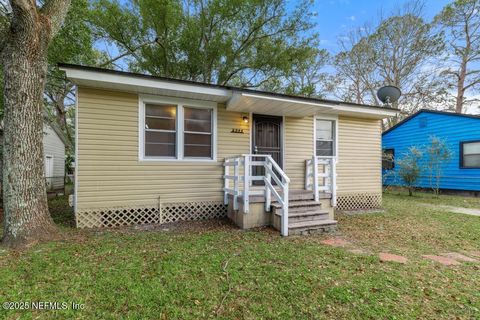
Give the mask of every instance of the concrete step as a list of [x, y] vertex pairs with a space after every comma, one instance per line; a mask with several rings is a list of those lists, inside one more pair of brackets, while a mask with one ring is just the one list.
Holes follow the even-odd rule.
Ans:
[[[289, 202], [304, 200], [313, 200], [314, 198], [313, 192], [308, 190], [291, 190], [289, 193]], [[254, 203], [265, 202], [265, 199], [263, 195], [250, 195], [250, 203]], [[327, 193], [320, 193], [319, 198], [322, 199], [331, 199], [331, 194]], [[275, 203], [276, 201], [275, 197], [272, 196], [272, 203]], [[243, 196], [239, 196], [239, 201], [243, 201]], [[256, 189], [251, 189], [254, 190]]]
[[[318, 210], [314, 211], [300, 212], [293, 213], [289, 213], [289, 224], [293, 223], [309, 221], [319, 221], [328, 220], [329, 218], [329, 212], [324, 210]], [[281, 220], [281, 213], [275, 213]]]
[[[310, 201], [292, 201], [290, 202], [289, 203], [289, 214], [296, 213], [300, 213], [312, 211], [317, 211], [321, 209], [322, 207], [320, 202]], [[281, 213], [283, 210], [281, 204], [277, 203], [272, 203], [272, 208], [277, 212]]]
[[297, 222], [293, 222], [289, 223], [289, 235], [299, 235], [319, 233], [327, 232], [331, 232], [335, 230], [337, 224], [337, 220], [331, 220], [328, 219], [324, 220], [317, 220]]

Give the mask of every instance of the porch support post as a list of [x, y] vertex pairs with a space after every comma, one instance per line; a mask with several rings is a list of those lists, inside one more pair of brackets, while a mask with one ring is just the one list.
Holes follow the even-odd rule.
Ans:
[[233, 199], [234, 203], [233, 204], [234, 210], [238, 210], [238, 203], [239, 183], [240, 178], [239, 171], [239, 163], [241, 162], [241, 158], [239, 157], [240, 158], [235, 158], [234, 163], [234, 192]]
[[305, 190], [309, 190], [310, 186], [310, 170], [311, 160], [306, 160], [305, 180]]
[[336, 158], [332, 158], [331, 161], [331, 177], [332, 175], [331, 182], [331, 194], [332, 192], [331, 203], [332, 207], [336, 207], [337, 203], [337, 182], [336, 163]]
[[288, 225], [289, 221], [288, 217], [289, 213], [288, 211], [289, 205], [289, 183], [284, 180], [283, 179], [284, 184], [283, 191], [284, 195], [282, 212], [281, 221], [282, 221], [281, 226], [281, 232], [282, 236], [288, 236]]
[[269, 187], [267, 185], [267, 181], [269, 185], [270, 185], [272, 181], [270, 172], [272, 171], [272, 165], [271, 161], [269, 158], [265, 159], [266, 167], [267, 167], [265, 171], [265, 210], [266, 212], [270, 212], [271, 206], [271, 191]]
[[229, 181], [228, 177], [229, 175], [229, 161], [227, 158], [224, 162], [224, 204], [227, 205], [228, 205], [228, 195]]
[[318, 183], [319, 185], [318, 176], [318, 158], [319, 157], [315, 156], [313, 158], [313, 187], [314, 197], [315, 201], [319, 202], [319, 188]]
[[249, 198], [250, 178], [250, 156], [245, 154], [244, 159], [244, 182], [243, 205], [243, 209], [244, 213], [248, 213], [249, 209]]

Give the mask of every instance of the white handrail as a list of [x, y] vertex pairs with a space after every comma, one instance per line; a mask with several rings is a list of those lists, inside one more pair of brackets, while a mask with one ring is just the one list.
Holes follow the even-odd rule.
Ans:
[[[326, 192], [331, 194], [331, 203], [334, 208], [336, 205], [337, 197], [336, 188], [337, 190], [336, 171], [336, 157], [331, 157], [313, 156], [312, 159], [306, 160], [305, 189], [312, 191], [314, 195], [315, 201], [319, 201], [319, 195], [320, 191]], [[319, 166], [323, 167], [322, 173], [319, 173]], [[324, 183], [319, 183], [321, 179]]]
[[[281, 233], [284, 237], [288, 235], [288, 199], [290, 179], [270, 155], [244, 154], [245, 155], [225, 158], [224, 167], [225, 165], [224, 181], [224, 203], [228, 205], [229, 199], [229, 195], [233, 195], [233, 206], [236, 211], [238, 208], [238, 196], [243, 196], [243, 209], [244, 213], [249, 213], [249, 198], [250, 194], [259, 194], [255, 191], [250, 192], [250, 185], [252, 181], [264, 181], [264, 188], [263, 192], [265, 199], [265, 210], [268, 212], [271, 208], [271, 195], [282, 205], [281, 225]], [[252, 167], [264, 167], [264, 174], [260, 176], [252, 176]], [[282, 191], [278, 192], [273, 185], [272, 179]], [[243, 165], [243, 176], [240, 175], [239, 165]], [[234, 173], [232, 176], [229, 169], [230, 165], [234, 167]], [[240, 192], [239, 181], [243, 181], [243, 190]], [[229, 180], [233, 180], [234, 188], [230, 188]], [[257, 159], [262, 157], [262, 162]]]

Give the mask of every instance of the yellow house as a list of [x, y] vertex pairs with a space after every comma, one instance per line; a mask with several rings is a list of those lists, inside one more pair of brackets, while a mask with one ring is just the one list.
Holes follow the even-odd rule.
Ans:
[[130, 224], [161, 223], [228, 216], [242, 228], [273, 224], [283, 235], [325, 230], [335, 225], [332, 209], [347, 210], [376, 208], [381, 206], [381, 119], [398, 114], [394, 109], [271, 93], [73, 65], [63, 64], [59, 66], [77, 87], [75, 192], [73, 200], [78, 227], [109, 227]]

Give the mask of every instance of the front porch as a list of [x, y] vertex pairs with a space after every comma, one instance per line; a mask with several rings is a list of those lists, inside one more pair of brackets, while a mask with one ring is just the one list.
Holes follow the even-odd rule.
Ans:
[[290, 179], [270, 155], [247, 154], [239, 156], [226, 158], [224, 164], [225, 169], [224, 180], [224, 201], [228, 208], [227, 215], [239, 228], [246, 229], [269, 225], [280, 231], [283, 236], [291, 234], [304, 234], [329, 231], [334, 230], [337, 223], [334, 219], [334, 209], [336, 201], [336, 174], [334, 157], [314, 157], [305, 160], [304, 189], [296, 189], [290, 190]]

